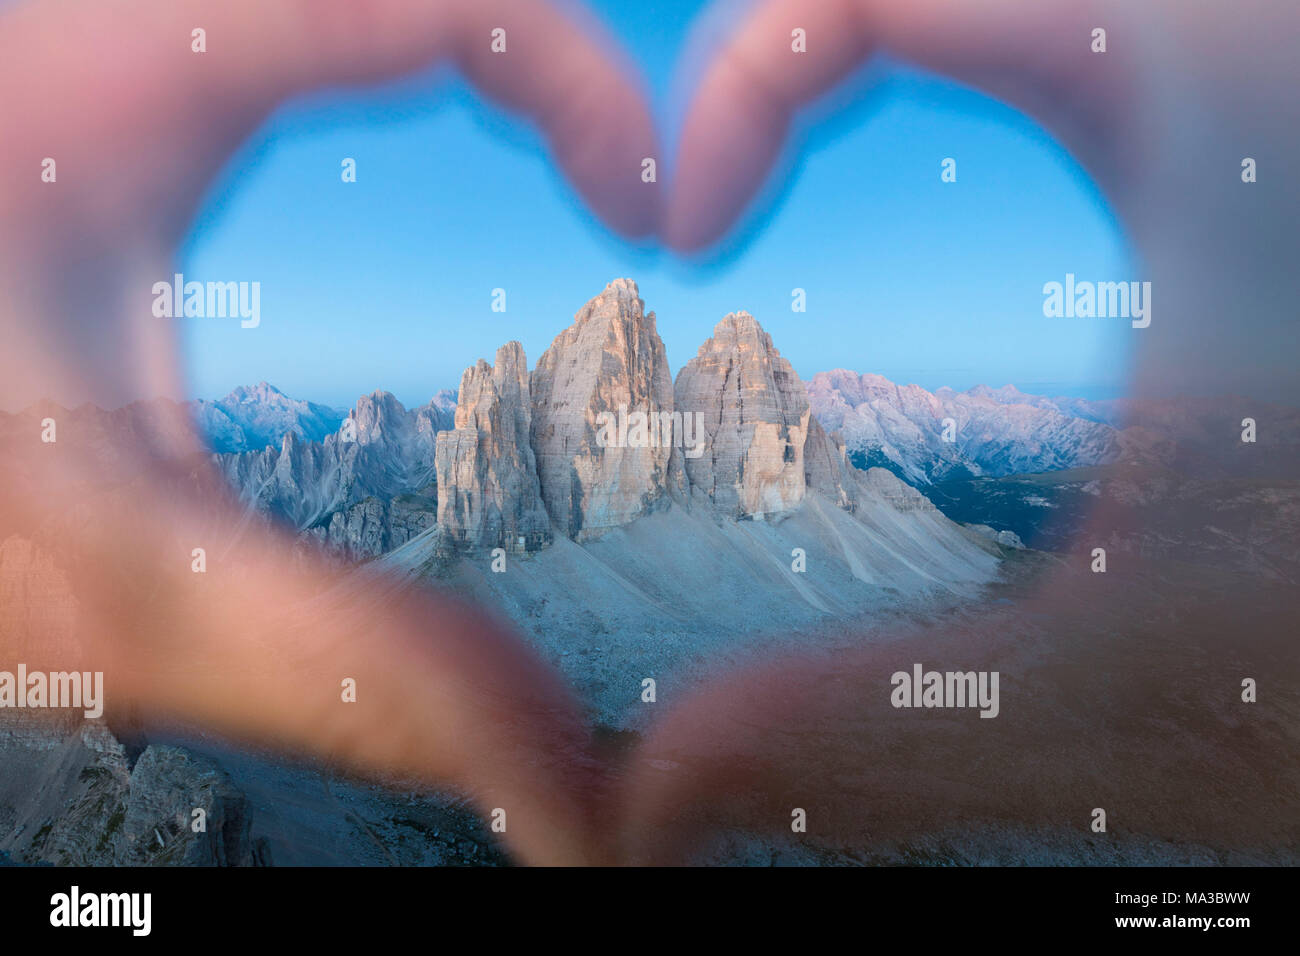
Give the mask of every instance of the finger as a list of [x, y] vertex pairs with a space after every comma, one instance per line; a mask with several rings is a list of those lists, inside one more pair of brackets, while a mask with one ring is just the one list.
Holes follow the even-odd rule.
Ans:
[[[537, 120], [581, 192], [625, 231], [644, 230], [649, 203], [618, 186], [620, 156], [635, 156], [628, 177], [635, 184], [651, 133], [643, 106], [591, 36], [541, 3], [297, 3], [224, 5], [132, 3], [108, 9], [57, 2], [8, 10], [0, 34], [0, 85], [9, 107], [0, 118], [0, 164], [15, 171], [0, 194], [1, 318], [7, 342], [0, 378], [46, 395], [80, 385], [115, 406], [176, 374], [169, 329], [148, 319], [146, 294], [208, 182], [231, 151], [281, 99], [314, 85], [381, 79], [447, 56], [503, 103]], [[484, 806], [512, 807], [510, 837], [528, 860], [558, 862], [590, 859], [580, 719], [551, 672], [497, 624], [432, 599], [395, 599], [357, 618], [353, 603], [334, 616], [286, 616], [285, 608], [309, 605], [327, 569], [256, 528], [227, 557], [229, 581], [207, 593], [193, 587], [207, 576], [179, 575], [165, 555], [189, 553], [184, 538], [220, 537], [242, 523], [238, 509], [203, 505], [204, 497], [167, 504], [167, 490], [138, 475], [99, 521], [63, 528], [58, 566], [72, 569], [82, 640], [100, 656], [124, 703], [381, 774], [408, 774], [470, 788]], [[30, 524], [21, 503], [39, 499], [42, 513], [86, 516], [71, 492], [92, 483], [96, 465], [65, 441], [69, 456], [46, 456], [54, 478], [10, 499], [6, 523]], [[343, 664], [374, 692], [367, 708], [341, 709], [334, 683]], [[51, 154], [59, 159], [58, 189], [42, 190], [20, 171]], [[507, 53], [490, 60], [477, 59], [472, 47], [490, 48], [489, 23], [507, 30]], [[590, 150], [569, 145], [589, 125], [608, 138]], [[206, 29], [207, 53], [191, 52], [191, 29]], [[85, 109], [92, 90], [98, 109]]]
[[[52, 0], [18, 5], [6, 14], [0, 37], [0, 88], [6, 97], [1, 153], [16, 171], [55, 153], [63, 156], [59, 209], [120, 232], [164, 218], [173, 239], [186, 224], [201, 189], [251, 129], [286, 97], [315, 87], [384, 80], [448, 57], [488, 96], [537, 123], [578, 190], [615, 229], [636, 236], [652, 228], [654, 206], [639, 180], [641, 158], [655, 154], [648, 110], [607, 36], [543, 0], [288, 0], [220, 4], [145, 0], [105, 6]], [[7, 203], [50, 203], [51, 196], [37, 181]], [[194, 29], [205, 30], [206, 53], [192, 51]], [[493, 52], [493, 30], [503, 30], [501, 52]]]
[[[176, 467], [96, 492], [44, 480], [50, 466], [19, 450], [4, 481], [0, 526], [0, 660], [36, 671], [103, 673], [102, 716], [112, 728], [125, 721], [200, 727], [236, 742], [316, 761], [389, 784], [454, 789], [471, 798], [485, 817], [499, 810], [506, 844], [526, 863], [587, 864], [605, 859], [597, 809], [602, 778], [590, 754], [588, 729], [563, 680], [501, 623], [448, 597], [425, 593], [379, 572], [349, 573], [302, 549], [289, 535], [238, 532], [242, 519], [217, 476]], [[25, 480], [44, 489], [45, 520], [24, 525], [9, 506], [41, 498], [18, 486]], [[60, 446], [71, 446], [79, 438], [65, 420]], [[195, 547], [204, 549], [202, 573], [194, 573]]]
[[[720, 238], [759, 191], [784, 146], [797, 110], [846, 78], [875, 51], [886, 50], [979, 87], [1038, 116], [1101, 162], [1102, 153], [1088, 147], [1096, 138], [1073, 134], [1117, 121], [1098, 107], [1127, 82], [1122, 58], [1106, 61], [1104, 68], [1089, 60], [1090, 13], [1086, 5], [1053, 2], [1029, 4], [999, 0], [922, 0], [907, 3], [884, 0], [831, 0], [813, 5], [797, 0], [766, 0], [753, 6], [730, 35], [700, 49], [709, 59], [684, 121], [664, 227], [667, 242], [681, 251], [699, 250]], [[804, 31], [805, 52], [796, 51], [795, 29]]]
[[[655, 227], [654, 188], [640, 181], [642, 158], [656, 155], [648, 110], [613, 43], [584, 21], [544, 0], [286, 0], [214, 4], [193, 1], [129, 0], [109, 6], [65, 0], [17, 4], [0, 16], [0, 276], [0, 329], [10, 347], [0, 365], [0, 397], [16, 405], [52, 395], [113, 406], [146, 394], [176, 393], [174, 330], [149, 314], [151, 283], [169, 275], [170, 251], [185, 231], [206, 188], [237, 146], [285, 99], [314, 87], [380, 81], [441, 61], [450, 61], [493, 100], [535, 122], [566, 175], [593, 210], [617, 232], [643, 236]], [[56, 161], [57, 184], [41, 181], [42, 162]], [[205, 53], [193, 52], [197, 29], [204, 30]]]
[[[1130, 565], [1133, 587], [1119, 590], [1082, 568], [1021, 607], [944, 616], [944, 628], [929, 628], [841, 651], [766, 662], [703, 684], [652, 728], [619, 786], [624, 805], [620, 845], [629, 860], [664, 865], [708, 858], [716, 838], [765, 834], [764, 848], [781, 847], [808, 858], [879, 862], [982, 862], [1064, 859], [1091, 861], [1151, 860], [1154, 853], [1191, 846], [1225, 854], [1275, 844], [1276, 817], [1258, 808], [1294, 788], [1293, 732], [1283, 719], [1243, 726], [1234, 694], [1223, 690], [1222, 661], [1240, 656], [1241, 666], [1292, 677], [1299, 670], [1290, 643], [1294, 610], [1290, 595], [1252, 591], [1252, 632], [1242, 636], [1239, 599], [1203, 592], [1188, 601], [1186, 587], [1170, 576], [1173, 564]], [[999, 675], [995, 695], [952, 696], [946, 674]], [[937, 695], [922, 705], [921, 688], [911, 684], [901, 702], [896, 673], [911, 679], [916, 665], [945, 676]], [[1112, 828], [1100, 842], [1090, 828], [1095, 807], [1106, 809]], [[791, 829], [800, 810], [805, 829]], [[1173, 611], [1153, 616], [1152, 603]]]

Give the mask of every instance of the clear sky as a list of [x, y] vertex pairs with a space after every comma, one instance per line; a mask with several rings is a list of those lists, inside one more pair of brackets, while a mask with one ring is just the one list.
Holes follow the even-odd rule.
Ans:
[[[1120, 390], [1131, 333], [1124, 319], [1046, 319], [1041, 286], [1072, 271], [1081, 279], [1140, 279], [1127, 244], [1103, 199], [1069, 155], [1030, 120], [992, 100], [897, 64], [876, 64], [836, 100], [848, 109], [808, 122], [787, 171], [726, 253], [706, 263], [683, 263], [651, 246], [632, 247], [602, 229], [551, 165], [534, 132], [480, 101], [457, 77], [431, 72], [379, 90], [314, 95], [281, 110], [235, 160], [208, 200], [179, 258], [186, 279], [261, 282], [261, 325], [249, 330], [228, 319], [184, 319], [193, 397], [219, 397], [237, 385], [266, 380], [292, 395], [346, 408], [361, 394], [383, 387], [411, 406], [458, 382], [464, 368], [512, 338], [522, 341], [531, 366], [578, 309], [613, 277], [632, 276], [655, 313], [674, 373], [691, 358], [726, 311], [752, 311], [802, 377], [841, 366], [927, 387], [1016, 384], [1025, 390], [1097, 397]], [[590, 4], [642, 73], [669, 141], [684, 98], [673, 73], [702, 4], [691, 0], [651, 4], [600, 1]], [[357, 183], [340, 181], [341, 158], [357, 159]], [[940, 162], [957, 159], [957, 183], [940, 182]], [[790, 310], [794, 287], [807, 290], [807, 312]], [[492, 289], [507, 292], [507, 312], [491, 311]]]

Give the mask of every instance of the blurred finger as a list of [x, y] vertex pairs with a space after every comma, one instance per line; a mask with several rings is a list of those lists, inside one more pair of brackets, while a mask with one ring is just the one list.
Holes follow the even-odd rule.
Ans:
[[1068, 132], [1114, 121], [1095, 108], [1126, 82], [1122, 56], [1098, 68], [1088, 62], [1091, 21], [1088, 5], [977, 0], [830, 0], [812, 5], [800, 0], [764, 0], [751, 6], [731, 33], [699, 48], [708, 59], [684, 121], [664, 228], [668, 243], [681, 251], [696, 251], [716, 241], [729, 229], [762, 186], [784, 146], [797, 110], [845, 79], [876, 51], [886, 50], [979, 87], [1029, 111], [1070, 139], [1088, 140]]

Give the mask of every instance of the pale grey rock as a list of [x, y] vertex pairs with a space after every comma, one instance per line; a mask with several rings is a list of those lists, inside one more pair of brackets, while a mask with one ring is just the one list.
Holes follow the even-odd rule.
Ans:
[[[885, 468], [874, 467], [864, 470], [852, 468], [850, 474], [858, 490], [857, 497], [862, 502], [869, 500], [884, 502], [898, 512], [916, 514], [931, 514], [942, 517], [932, 502], [918, 490], [900, 479], [897, 475]], [[945, 525], [950, 524], [944, 519]]]
[[[699, 458], [683, 457], [693, 499], [706, 501], [719, 512], [730, 517], [762, 517], [782, 515], [798, 508], [807, 488], [803, 453], [809, 432], [810, 410], [802, 385], [787, 360], [782, 357], [752, 315], [742, 311], [725, 316], [694, 358], [679, 372], [675, 386], [676, 408], [685, 415], [703, 415], [705, 449]], [[819, 442], [814, 470], [819, 481], [830, 482], [832, 470], [828, 450]]]
[[843, 509], [852, 512], [857, 507], [858, 486], [853, 466], [848, 462], [845, 447], [826, 431], [815, 417], [810, 417], [804, 451], [805, 480], [808, 489], [819, 492]]
[[531, 414], [530, 386], [526, 358], [521, 344], [512, 341], [498, 349], [494, 366], [481, 360], [463, 374], [453, 428], [437, 436], [436, 467], [439, 496], [437, 522], [457, 544], [482, 548], [502, 548], [516, 552], [535, 551], [550, 542], [550, 521], [543, 505], [535, 458], [530, 442]]
[[635, 282], [617, 278], [577, 313], [573, 324], [557, 336], [531, 375], [532, 412], [531, 444], [535, 454], [543, 502], [557, 530], [580, 541], [627, 523], [669, 501], [670, 492], [680, 488], [680, 473], [673, 447], [651, 439], [639, 447], [602, 447], [598, 441], [599, 415], [672, 414], [674, 407], [673, 385], [665, 350], [656, 330], [654, 312], [646, 313]]

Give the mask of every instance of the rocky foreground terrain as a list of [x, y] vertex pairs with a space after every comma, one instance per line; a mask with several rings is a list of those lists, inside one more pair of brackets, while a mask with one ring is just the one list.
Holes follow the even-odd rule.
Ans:
[[[1035, 718], [1002, 720], [1045, 746], [1044, 728], [1087, 735], [1097, 688], [1056, 666], [1067, 658], [1091, 673], [1124, 656], [1124, 622], [1147, 614], [1152, 594], [1185, 601], [1185, 589], [1257, 589], [1270, 615], [1284, 617], [1280, 588], [1297, 583], [1300, 500], [1290, 470], [1300, 438], [1294, 411], [1246, 405], [1266, 423], [1260, 446], [1241, 448], [1239, 403], [1090, 403], [1025, 395], [1010, 388], [931, 392], [839, 370], [802, 383], [753, 315], [727, 314], [676, 377], [636, 284], [620, 278], [584, 306], [532, 367], [515, 341], [466, 369], [459, 390], [409, 410], [385, 391], [363, 397], [347, 414], [289, 398], [264, 383], [209, 404], [140, 403], [122, 410], [36, 408], [0, 419], [0, 447], [50, 414], [103, 464], [81, 514], [65, 516], [57, 527], [0, 528], [0, 625], [50, 654], [75, 637], [80, 604], [59, 563], [59, 541], [132, 488], [138, 464], [119, 453], [132, 442], [149, 444], [159, 463], [184, 459], [160, 423], [179, 416], [199, 420], [213, 441], [211, 461], [255, 522], [276, 522], [355, 566], [354, 573], [319, 600], [381, 605], [396, 589], [440, 587], [504, 613], [575, 686], [611, 755], [631, 760], [650, 723], [640, 681], [653, 676], [671, 705], [726, 670], [791, 656], [800, 662], [893, 646], [919, 630], [973, 634], [979, 657], [1010, 655], [1010, 671], [1043, 674]], [[19, 862], [134, 864], [488, 864], [507, 859], [458, 796], [341, 779], [330, 769], [234, 748], [187, 728], [144, 728], [122, 719], [53, 727], [6, 719], [0, 730], [0, 852]], [[929, 821], [921, 838], [901, 824], [877, 838], [851, 834], [792, 847], [731, 826], [698, 853], [721, 862], [1259, 861], [1295, 853], [1294, 807], [1285, 807], [1286, 838], [1270, 851], [1256, 832], [1204, 844], [1177, 827], [1140, 829], [1107, 846], [1026, 813], [1018, 824], [976, 807], [965, 819]], [[1081, 568], [1099, 542], [1117, 555], [1100, 625], [1092, 574], [1034, 622], [992, 620], [1029, 602], [1035, 583], [1058, 568]], [[1258, 667], [1276, 667], [1274, 634], [1263, 630], [1240, 652]], [[1196, 758], [1232, 759], [1233, 735], [1214, 723]], [[1291, 746], [1281, 724], [1269, 723], [1254, 744], [1264, 760]], [[869, 736], [875, 712], [837, 727], [823, 750], [842, 752], [847, 727]], [[691, 769], [690, 755], [676, 751], [653, 766]], [[1169, 634], [1147, 622], [1149, 647], [1166, 647]], [[186, 814], [204, 808], [207, 829], [195, 833]], [[825, 726], [808, 727], [808, 747], [818, 749]], [[1228, 805], [1237, 797], [1226, 783], [1217, 794]]]

